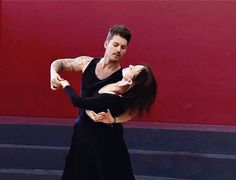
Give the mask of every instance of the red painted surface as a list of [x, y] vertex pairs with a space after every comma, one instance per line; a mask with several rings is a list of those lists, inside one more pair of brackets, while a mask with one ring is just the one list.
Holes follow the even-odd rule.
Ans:
[[[236, 64], [236, 2], [190, 1], [177, 2], [173, 1], [139, 2], [132, 1], [126, 2], [88, 2], [72, 1], [68, 2], [56, 1], [17, 1], [1, 1], [1, 62], [0, 71], [1, 75], [0, 102], [0, 115], [13, 116], [53, 117], [69, 118], [76, 117], [77, 111], [70, 104], [63, 91], [52, 91], [49, 87], [49, 66], [54, 59], [66, 57], [76, 57], [81, 55], [102, 56], [104, 51], [103, 44], [108, 28], [114, 24], [119, 23], [126, 24], [132, 32], [133, 37], [126, 56], [122, 61], [122, 65], [135, 64], [141, 62], [147, 62], [153, 67], [159, 86], [158, 96], [151, 114], [138, 120], [171, 123], [187, 123], [210, 124], [236, 125], [236, 74], [235, 70]], [[80, 73], [63, 73], [64, 77], [68, 79], [79, 92]]]

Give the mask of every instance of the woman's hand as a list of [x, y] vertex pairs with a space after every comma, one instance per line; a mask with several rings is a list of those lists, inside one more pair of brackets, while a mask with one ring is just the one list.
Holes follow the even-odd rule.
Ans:
[[111, 115], [110, 111], [108, 108], [107, 112], [104, 112], [96, 113], [93, 111], [86, 110], [87, 115], [95, 122], [100, 122], [108, 124], [113, 124], [115, 122], [115, 118]]

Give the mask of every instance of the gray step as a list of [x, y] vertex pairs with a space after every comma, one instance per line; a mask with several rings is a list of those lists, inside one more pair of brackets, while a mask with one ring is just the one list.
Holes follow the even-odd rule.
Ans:
[[[60, 180], [60, 179], [62, 172], [63, 171], [53, 170], [46, 170], [38, 169], [34, 170], [24, 169], [0, 169], [0, 179], [3, 180]], [[187, 180], [185, 179], [180, 179], [167, 177], [163, 177], [145, 176], [139, 176], [137, 175], [135, 176], [136, 180]]]
[[73, 128], [72, 126], [65, 126], [43, 125], [32, 125], [16, 124], [18, 125], [10, 124], [0, 124], [0, 143], [3, 144], [12, 144], [39, 145], [60, 146], [69, 146], [72, 134]]
[[1, 168], [26, 169], [44, 169], [48, 170], [52, 169], [61, 170], [63, 169], [64, 163], [65, 158], [68, 151], [68, 147], [45, 146], [31, 145], [16, 145], [4, 144], [0, 144], [0, 166]]
[[51, 170], [33, 169], [0, 169], [0, 179], [3, 180], [60, 180], [61, 172], [62, 171], [55, 170]]
[[[160, 129], [130, 128], [125, 128], [124, 136], [127, 144], [128, 148], [133, 149], [158, 150], [156, 151], [183, 151], [195, 153], [231, 154], [236, 155], [236, 133], [230, 132], [221, 132], [199, 131], [177, 130]], [[28, 145], [59, 146], [69, 146], [71, 139], [73, 127], [71, 126], [61, 126], [39, 125], [0, 125], [0, 143], [5, 144], [24, 144]]]
[[236, 180], [236, 156], [234, 155], [211, 154], [201, 153], [177, 152], [158, 151], [142, 150], [130, 150], [131, 158], [132, 162], [135, 166], [134, 165], [134, 170], [136, 174], [147, 174], [151, 176], [166, 176], [178, 178], [192, 179], [211, 180]]
[[[192, 179], [210, 179], [214, 180], [219, 179], [235, 179], [236, 175], [236, 155], [209, 154], [203, 153], [175, 152], [160, 151], [129, 149], [130, 154], [135, 175], [143, 175], [167, 177], [183, 178]], [[64, 147], [47, 146], [19, 145], [1, 145], [0, 148], [0, 168], [19, 169], [17, 168], [29, 169], [62, 170], [65, 158], [68, 148]]]
[[[138, 180], [151, 180], [164, 178], [163, 180], [187, 179], [214, 180], [235, 180], [236, 174], [236, 132], [226, 132], [198, 131], [151, 128], [143, 128], [125, 127], [124, 136], [128, 146], [131, 157], [133, 168]], [[16, 177], [20, 177], [25, 180], [38, 179], [45, 180], [49, 179], [53, 180], [60, 176], [52, 172], [60, 172], [63, 167], [65, 157], [67, 153], [71, 138], [73, 127], [64, 125], [63, 126], [45, 125], [2, 125], [0, 127], [0, 168], [9, 170], [14, 169], [24, 169], [29, 173], [20, 172], [10, 173], [4, 172], [0, 173], [0, 179], [5, 180], [9, 177], [12, 180]]]

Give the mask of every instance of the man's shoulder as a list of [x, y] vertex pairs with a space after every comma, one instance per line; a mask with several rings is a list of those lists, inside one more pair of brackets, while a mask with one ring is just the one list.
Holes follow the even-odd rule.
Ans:
[[87, 56], [80, 56], [76, 58], [75, 59], [82, 68], [82, 72], [84, 72], [84, 71], [90, 63], [94, 58], [95, 57]]
[[92, 61], [90, 60], [94, 59], [94, 57], [88, 56], [80, 56], [74, 59], [76, 60], [79, 61], [77, 60], [82, 61]]

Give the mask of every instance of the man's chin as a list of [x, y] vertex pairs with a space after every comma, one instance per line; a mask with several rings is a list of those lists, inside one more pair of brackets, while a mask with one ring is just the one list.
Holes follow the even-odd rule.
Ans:
[[120, 57], [117, 56], [113, 58], [112, 57], [112, 61], [120, 61], [121, 57], [119, 56]]
[[119, 59], [112, 59], [113, 62], [119, 62], [121, 60]]

